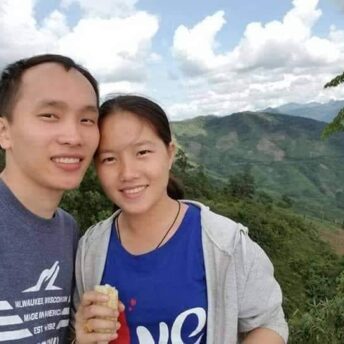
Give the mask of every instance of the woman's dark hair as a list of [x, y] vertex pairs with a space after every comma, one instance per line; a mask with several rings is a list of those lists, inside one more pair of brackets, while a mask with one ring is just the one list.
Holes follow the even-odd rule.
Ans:
[[[159, 137], [167, 147], [172, 142], [172, 136], [170, 126], [166, 113], [159, 105], [145, 97], [134, 95], [118, 95], [107, 100], [100, 106], [99, 115], [99, 123], [101, 123], [106, 116], [110, 114], [113, 114], [119, 111], [124, 111], [131, 112], [151, 125], [154, 129]], [[169, 196], [174, 199], [179, 199], [184, 198], [184, 191], [180, 183], [176, 179], [171, 173], [168, 183], [167, 190]]]

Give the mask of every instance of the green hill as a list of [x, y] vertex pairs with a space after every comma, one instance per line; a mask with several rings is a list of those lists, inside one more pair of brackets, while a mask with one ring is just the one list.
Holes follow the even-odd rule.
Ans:
[[325, 141], [321, 140], [320, 136], [325, 123], [310, 119], [286, 115], [265, 113], [242, 112], [223, 117], [207, 116], [173, 123], [174, 134], [178, 143], [186, 153], [190, 160], [203, 166], [212, 175], [225, 181], [230, 176], [249, 167], [254, 175], [258, 189], [266, 192], [277, 199], [286, 194], [293, 202], [295, 209], [305, 213], [324, 218], [343, 220], [344, 200], [344, 171], [343, 167], [344, 159], [344, 134], [339, 134]]

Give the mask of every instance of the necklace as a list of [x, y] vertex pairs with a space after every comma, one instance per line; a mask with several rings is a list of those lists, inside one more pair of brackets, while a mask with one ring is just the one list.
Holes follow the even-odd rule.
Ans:
[[[178, 210], [174, 219], [172, 223], [165, 233], [158, 245], [157, 245], [155, 249], [158, 249], [161, 245], [174, 225], [179, 215], [181, 207], [181, 204], [179, 200], [176, 200], [178, 204]], [[117, 217], [116, 215], [115, 223], [116, 227], [116, 234], [121, 245], [122, 243], [120, 233], [119, 224], [118, 220], [120, 213]]]

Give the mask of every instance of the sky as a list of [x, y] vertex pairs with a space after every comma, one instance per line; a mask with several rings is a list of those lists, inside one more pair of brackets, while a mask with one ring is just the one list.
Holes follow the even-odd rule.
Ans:
[[0, 68], [20, 58], [43, 53], [57, 53], [69, 56], [87, 68], [98, 79], [102, 100], [112, 93], [133, 93], [147, 96], [160, 104], [166, 111], [171, 120], [178, 120], [211, 114], [221, 116], [248, 110], [254, 111], [289, 103], [327, 102], [333, 99], [344, 99], [344, 86], [324, 90], [323, 85], [344, 70], [344, 0], [172, 0], [0, 0]]

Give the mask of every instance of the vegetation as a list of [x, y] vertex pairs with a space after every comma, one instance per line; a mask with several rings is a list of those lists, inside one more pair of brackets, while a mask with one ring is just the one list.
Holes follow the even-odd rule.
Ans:
[[344, 135], [335, 135], [324, 142], [320, 137], [326, 124], [315, 120], [293, 116], [279, 114], [243, 112], [223, 117], [207, 116], [179, 122], [173, 122], [173, 128], [177, 142], [191, 161], [203, 167], [207, 174], [224, 183], [235, 174], [242, 173], [245, 168], [250, 168], [252, 173], [255, 177], [257, 192], [262, 192], [279, 201], [285, 194], [291, 201], [290, 206], [295, 212], [338, 223], [343, 223], [343, 209], [338, 198], [343, 191], [344, 169], [342, 168], [344, 161]]
[[[333, 134], [337, 132], [343, 132], [344, 130], [344, 108], [342, 108], [334, 119], [330, 124], [326, 126], [322, 134], [322, 138], [326, 138]], [[342, 74], [337, 76], [329, 82], [325, 84], [324, 88], [333, 87], [335, 87], [342, 83], [344, 83], [344, 71]]]

